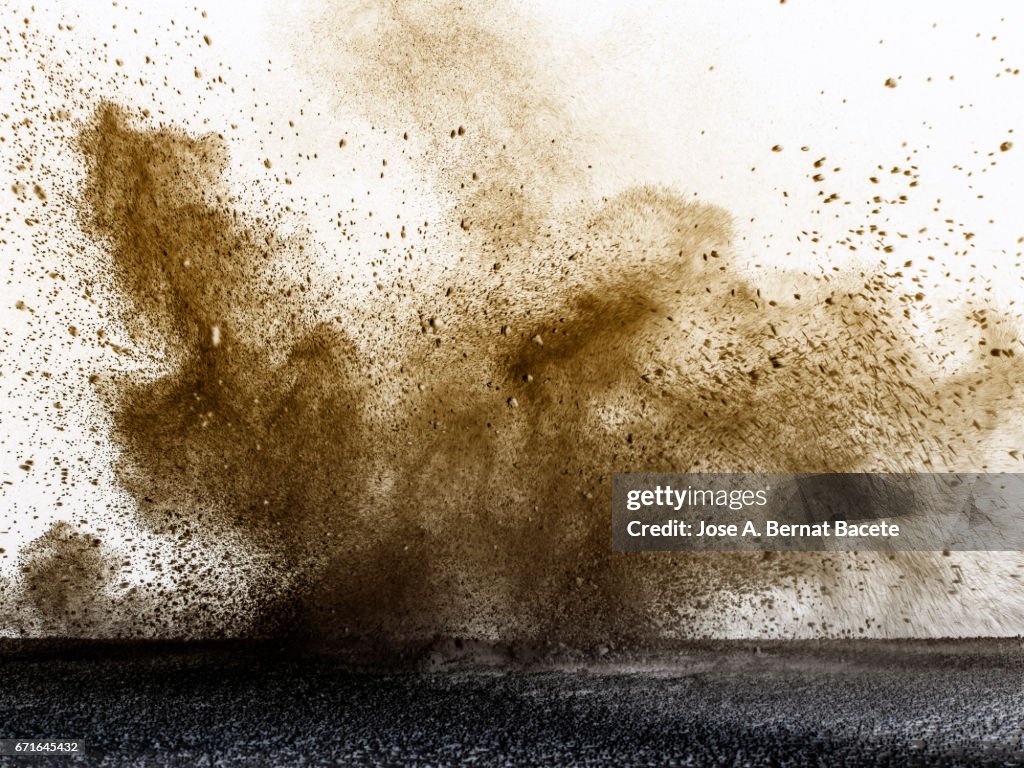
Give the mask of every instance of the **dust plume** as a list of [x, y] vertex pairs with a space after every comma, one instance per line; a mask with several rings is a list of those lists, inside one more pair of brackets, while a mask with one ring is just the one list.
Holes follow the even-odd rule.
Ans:
[[[226, 173], [230, 144], [216, 135], [157, 125], [111, 103], [100, 104], [77, 141], [88, 172], [76, 213], [85, 232], [110, 252], [112, 275], [133, 340], [160, 353], [150, 370], [100, 377], [102, 395], [111, 412], [117, 482], [130, 494], [139, 526], [185, 544], [212, 534], [268, 554], [260, 590], [245, 606], [248, 633], [326, 638], [369, 637], [396, 644], [442, 635], [504, 642], [629, 643], [723, 631], [722, 607], [768, 632], [781, 585], [799, 584], [825, 603], [851, 568], [913, 581], [912, 594], [868, 590], [868, 629], [895, 606], [933, 619], [945, 594], [940, 555], [625, 555], [610, 552], [608, 504], [613, 471], [936, 471], [972, 468], [984, 452], [987, 429], [1019, 408], [1020, 363], [1013, 329], [992, 313], [980, 323], [983, 343], [969, 365], [945, 375], [907, 318], [904, 297], [884, 269], [823, 273], [757, 272], [734, 259], [735, 223], [726, 210], [689, 201], [670, 187], [636, 187], [604, 200], [589, 191], [585, 171], [594, 146], [561, 105], [559, 82], [521, 44], [532, 32], [502, 10], [476, 16], [450, 2], [365, 4], [356, 15], [325, 7], [295, 56], [330, 96], [390, 124], [397, 141], [414, 143], [425, 195], [440, 200], [440, 217], [380, 253], [337, 253], [308, 236], [281, 234], [282, 211], [254, 209], [231, 192]], [[89, 604], [108, 578], [100, 554], [61, 528], [24, 559], [25, 580], [41, 615], [77, 617], [70, 603]], [[235, 565], [229, 558], [217, 563], [176, 562], [183, 623], [181, 634], [216, 634], [225, 620], [203, 590]], [[406, 269], [368, 295], [327, 280], [321, 265], [353, 256]], [[64, 559], [89, 577], [71, 591]], [[854, 633], [811, 623], [812, 633]]]

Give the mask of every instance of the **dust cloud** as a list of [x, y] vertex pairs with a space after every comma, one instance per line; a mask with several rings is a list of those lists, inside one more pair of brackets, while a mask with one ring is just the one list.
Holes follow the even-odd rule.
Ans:
[[[806, 599], [841, 615], [851, 569], [876, 578], [855, 610], [867, 616], [861, 633], [894, 611], [932, 627], [947, 593], [940, 554], [623, 555], [609, 551], [610, 474], [631, 471], [939, 471], [972, 467], [992, 426], [1019, 408], [1020, 363], [1012, 328], [993, 314], [972, 318], [983, 342], [970, 364], [946, 375], [911, 321], [899, 283], [882, 269], [760, 273], [734, 259], [736, 223], [724, 209], [688, 200], [672, 188], [640, 186], [603, 199], [586, 182], [592, 146], [562, 106], [557, 73], [546, 72], [522, 42], [537, 32], [498, 9], [476, 16], [449, 2], [367, 4], [357, 13], [322, 7], [295, 48], [296, 61], [330, 98], [356, 105], [403, 144], [416, 144], [415, 167], [442, 211], [439, 220], [400, 227], [385, 253], [334, 254], [339, 245], [281, 231], [286, 211], [252, 208], [232, 193], [226, 175], [231, 144], [216, 134], [157, 124], [109, 101], [98, 106], [76, 140], [87, 175], [73, 214], [86, 234], [110, 253], [111, 276], [133, 341], [161, 351], [159, 366], [95, 380], [110, 414], [117, 482], [131, 496], [136, 524], [184, 545], [211, 533], [269, 554], [260, 588], [242, 607], [212, 603], [206, 590], [236, 566], [232, 559], [173, 561], [179, 588], [160, 599], [181, 603], [172, 635], [217, 635], [239, 609], [247, 616], [243, 634], [325, 638], [365, 637], [396, 645], [442, 635], [500, 642], [639, 645], [667, 636], [700, 636], [723, 631], [729, 610], [772, 635], [781, 586], [802, 585]], [[95, 607], [110, 575], [99, 543], [58, 525], [23, 556], [23, 581], [48, 631], [72, 633], [104, 624]], [[326, 278], [321, 266], [343, 256], [403, 266], [368, 295]], [[120, 633], [150, 634], [145, 610], [134, 627], [122, 609]], [[811, 621], [811, 634], [855, 634], [849, 623], [840, 631]]]

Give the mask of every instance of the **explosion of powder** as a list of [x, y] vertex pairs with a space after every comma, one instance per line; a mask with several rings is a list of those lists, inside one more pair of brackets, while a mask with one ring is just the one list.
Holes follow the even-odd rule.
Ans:
[[[88, 174], [75, 206], [83, 230], [106, 249], [132, 340], [162, 351], [159, 367], [98, 379], [111, 414], [118, 483], [132, 496], [139, 526], [184, 543], [212, 533], [268, 554], [263, 585], [244, 607], [212, 605], [203, 591], [234, 564], [181, 562], [174, 600], [196, 604], [171, 634], [219, 634], [233, 609], [245, 613], [248, 633], [326, 637], [367, 636], [396, 644], [440, 634], [506, 641], [629, 642], [722, 631], [721, 598], [769, 635], [779, 585], [801, 582], [825, 603], [851, 570], [912, 581], [901, 593], [872, 592], [856, 608], [870, 617], [940, 614], [944, 593], [939, 555], [624, 555], [610, 552], [608, 522], [611, 473], [627, 471], [924, 471], [968, 468], [984, 444], [985, 424], [1014, 412], [1021, 358], [994, 315], [982, 319], [987, 342], [974, 364], [944, 377], [907, 318], [897, 284], [882, 272], [762, 275], [734, 263], [731, 216], [666, 188], [635, 187], [606, 200], [591, 196], [555, 84], [540, 75], [514, 39], [446, 2], [362, 7], [358, 19], [327, 9], [295, 56], [327, 91], [384, 121], [403, 120], [421, 143], [420, 171], [444, 209], [440, 219], [400, 234], [380, 259], [406, 267], [366, 298], [327, 278], [320, 266], [336, 257], [310, 238], [280, 234], [272, 217], [248, 209], [230, 190], [225, 174], [230, 145], [216, 135], [155, 126], [110, 103], [100, 104], [77, 140]], [[54, 528], [23, 558], [24, 582], [50, 632], [104, 626], [91, 603], [112, 577], [99, 549], [69, 529]], [[121, 608], [119, 633], [153, 634], [145, 611], [134, 625]]]

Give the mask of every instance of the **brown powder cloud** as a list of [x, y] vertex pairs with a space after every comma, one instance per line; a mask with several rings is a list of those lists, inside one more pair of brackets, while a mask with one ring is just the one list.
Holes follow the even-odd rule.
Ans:
[[[218, 170], [224, 155], [213, 139], [134, 127], [117, 108], [104, 107], [82, 139], [91, 177], [85, 198], [91, 227], [112, 249], [117, 281], [138, 322], [169, 350], [170, 371], [116, 384], [114, 436], [121, 450], [119, 476], [137, 500], [140, 520], [162, 532], [188, 538], [192, 524], [235, 531], [279, 553], [278, 565], [300, 586], [282, 595], [269, 594], [260, 622], [304, 632], [416, 637], [434, 632], [465, 634], [484, 624], [504, 639], [643, 637], [657, 620], [644, 607], [685, 586], [706, 595], [723, 588], [756, 590], [778, 565], [759, 556], [663, 558], [614, 555], [608, 551], [607, 499], [611, 472], [648, 470], [833, 471], [906, 468], [944, 460], [970, 425], [958, 402], [978, 391], [969, 376], [935, 385], [922, 351], [899, 323], [886, 280], [877, 276], [840, 277], [828, 285], [797, 286], [801, 296], [776, 303], [728, 264], [730, 221], [721, 211], [683, 202], [668, 190], [638, 189], [590, 207], [558, 230], [521, 241], [500, 278], [475, 261], [444, 303], [445, 323], [394, 338], [388, 368], [403, 370], [410, 394], [396, 403], [369, 379], [382, 362], [365, 360], [343, 330], [326, 324], [274, 333], [263, 304], [272, 300], [281, 316], [302, 317], [290, 307], [305, 300], [297, 286], [278, 285], [274, 297], [262, 288], [278, 259], [304, 257], [246, 214], [226, 205]], [[805, 575], [817, 568], [814, 557], [780, 558]], [[1013, 361], [991, 357], [972, 376]], [[371, 321], [387, 311], [377, 301], [364, 309]]]
[[[984, 445], [985, 429], [1016, 408], [1017, 357], [985, 351], [955, 377], [938, 378], [930, 350], [918, 341], [891, 278], [866, 270], [819, 277], [744, 272], [731, 259], [734, 225], [726, 211], [687, 201], [672, 189], [639, 187], [605, 200], [592, 197], [585, 182], [588, 146], [559, 103], [558, 82], [526, 53], [515, 26], [499, 34], [500, 12], [481, 20], [451, 3], [367, 5], [356, 18], [328, 8], [316, 24], [308, 66], [327, 92], [393, 124], [392, 134], [415, 130], [421, 174], [444, 208], [401, 291], [383, 287], [368, 298], [348, 286], [326, 289], [319, 266], [341, 256], [308, 239], [280, 237], [276, 213], [250, 210], [227, 191], [225, 141], [134, 121], [113, 104], [102, 105], [79, 141], [89, 172], [80, 212], [86, 230], [111, 252], [115, 279], [136, 341], [161, 351], [165, 364], [109, 384], [120, 483], [133, 497], [142, 526], [183, 540], [217, 530], [273, 554], [249, 631], [330, 637], [362, 635], [399, 643], [440, 634], [508, 641], [643, 642], [668, 634], [703, 634], [722, 625], [710, 607], [724, 595], [757, 596], [799, 582], [821, 592], [842, 583], [854, 558], [834, 555], [618, 555], [610, 552], [608, 498], [615, 471], [907, 471], [969, 468]], [[234, 565], [225, 561], [208, 570], [177, 562], [184, 585], [173, 599], [197, 602], [187, 633], [217, 632], [218, 609], [203, 601], [204, 585]], [[937, 555], [901, 555], [863, 568], [912, 575], [927, 614], [940, 580]], [[882, 616], [894, 599], [883, 591], [870, 595], [868, 609]], [[359, 256], [389, 260], [411, 254], [412, 245]], [[755, 615], [767, 622], [776, 609], [767, 595]], [[29, 564], [29, 578], [44, 578], [43, 566]]]

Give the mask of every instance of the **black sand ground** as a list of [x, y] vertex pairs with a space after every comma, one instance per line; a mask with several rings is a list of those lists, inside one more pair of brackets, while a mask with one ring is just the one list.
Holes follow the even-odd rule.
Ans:
[[86, 757], [0, 758], [0, 764], [133, 766], [454, 765], [1024, 765], [1024, 646], [1017, 640], [941, 642], [732, 643], [689, 645], [628, 660], [612, 650], [596, 665], [564, 660], [526, 667], [434, 656], [431, 671], [391, 673], [355, 670], [341, 655], [268, 645], [59, 645], [6, 641], [0, 644], [0, 737], [61, 737], [85, 739], [89, 751]]

